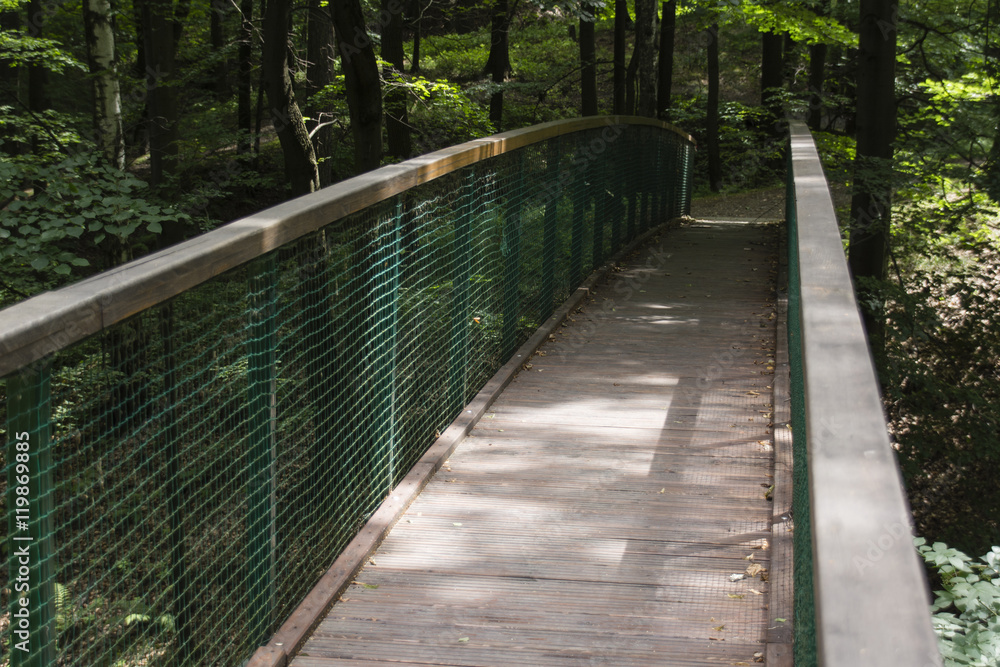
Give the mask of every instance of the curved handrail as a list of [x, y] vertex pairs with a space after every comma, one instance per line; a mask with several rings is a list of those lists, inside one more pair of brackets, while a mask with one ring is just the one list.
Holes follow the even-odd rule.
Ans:
[[331, 223], [409, 189], [475, 163], [558, 136], [589, 129], [627, 125], [649, 125], [673, 132], [694, 145], [694, 138], [674, 126], [651, 118], [613, 115], [554, 121], [463, 143], [369, 172], [251, 215], [184, 242], [52, 292], [44, 293], [0, 311], [0, 377], [181, 293], [201, 283]]
[[788, 324], [800, 327], [802, 397], [804, 410], [815, 605], [817, 663], [831, 667], [936, 666], [942, 664], [930, 619], [928, 583], [912, 543], [910, 514], [899, 469], [888, 436], [876, 373], [864, 332], [827, 182], [810, 132], [803, 122], [790, 122], [791, 159], [788, 221], [791, 225], [790, 260], [793, 282], [797, 264], [798, 284], [789, 287], [800, 296], [799, 320]]

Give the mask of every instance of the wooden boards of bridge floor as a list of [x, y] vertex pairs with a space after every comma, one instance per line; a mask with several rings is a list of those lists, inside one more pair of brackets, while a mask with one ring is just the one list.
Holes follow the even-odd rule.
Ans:
[[[769, 613], [771, 504], [764, 495], [773, 480], [774, 261], [773, 228], [736, 223], [691, 223], [665, 234], [597, 289], [590, 300], [530, 361], [411, 507], [291, 663], [293, 667], [352, 667], [384, 665], [541, 666], [753, 665], [764, 653], [768, 629], [787, 622]], [[764, 567], [763, 574], [746, 575], [751, 565]]]

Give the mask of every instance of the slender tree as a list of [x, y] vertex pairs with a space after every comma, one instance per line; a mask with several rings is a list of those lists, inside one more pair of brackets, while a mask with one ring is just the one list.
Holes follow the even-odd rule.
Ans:
[[[176, 99], [175, 66], [175, 33], [174, 8], [172, 0], [136, 0], [141, 2], [140, 11], [142, 19], [143, 50], [146, 68], [146, 104], [150, 162], [150, 185], [164, 187], [167, 183], [168, 177], [176, 172], [178, 151], [178, 119]], [[184, 239], [184, 230], [179, 224], [165, 226], [160, 239], [161, 245], [171, 245]]]
[[[824, 90], [825, 68], [827, 56], [827, 47], [825, 43], [817, 42], [809, 46], [809, 60], [808, 87], [810, 95], [809, 111], [807, 117], [807, 122], [812, 131], [820, 131], [822, 119], [822, 97]], [[829, 0], [822, 0], [816, 10], [818, 15], [825, 16], [829, 10]]]
[[625, 61], [626, 45], [626, 27], [629, 19], [627, 5], [627, 0], [615, 0], [614, 36], [613, 53], [613, 114], [626, 114], [626, 65]]
[[[399, 87], [394, 87], [387, 92], [385, 117], [388, 153], [398, 158], [409, 158], [412, 148], [405, 90]], [[392, 10], [400, 5], [399, 0], [382, 0], [382, 11], [387, 20], [383, 23], [381, 50], [383, 59], [391, 65], [391, 72], [400, 77], [404, 71], [403, 24], [404, 18], [401, 12]]]
[[423, 0], [411, 0], [408, 4], [408, 12], [410, 15], [410, 26], [413, 36], [413, 41], [411, 57], [411, 64], [410, 73], [418, 73], [420, 70], [420, 52], [422, 32], [424, 4]]
[[[891, 208], [891, 168], [896, 120], [895, 87], [896, 33], [895, 21], [897, 5], [893, 0], [860, 0], [859, 49], [857, 75], [857, 111], [856, 156], [854, 170], [854, 190], [852, 198], [849, 249], [849, 266], [856, 281], [868, 278], [883, 279], [886, 273], [889, 244], [889, 228]], [[865, 317], [871, 344], [880, 345], [882, 323], [874, 313], [866, 310]]]
[[673, 60], [676, 24], [676, 0], [663, 0], [662, 5], [662, 17], [660, 35], [658, 68], [659, 78], [657, 92], [657, 116], [662, 119], [667, 118], [671, 104], [671, 97], [673, 66]]
[[496, 88], [491, 96], [490, 105], [490, 119], [496, 131], [502, 131], [503, 91], [501, 87], [511, 69], [509, 53], [509, 34], [510, 20], [512, 13], [516, 7], [516, 1], [512, 7], [509, 0], [493, 0], [491, 16], [491, 47], [484, 71], [491, 76], [492, 82]]
[[330, 123], [328, 111], [317, 101], [316, 94], [333, 81], [333, 58], [335, 51], [333, 23], [326, 2], [319, 0], [310, 0], [307, 31], [307, 62], [305, 96], [306, 112], [310, 119], [307, 123], [307, 128], [312, 138], [314, 150], [317, 156], [320, 185], [325, 186], [331, 184], [333, 175], [332, 164], [329, 159], [333, 149], [333, 128]]
[[83, 11], [88, 63], [94, 98], [93, 114], [96, 142], [110, 164], [121, 170], [125, 168], [125, 151], [122, 120], [120, 88], [115, 68], [115, 41], [111, 15], [111, 4], [109, 0], [85, 0]]
[[284, 159], [286, 177], [294, 196], [314, 191], [319, 187], [319, 177], [316, 157], [302, 114], [296, 101], [288, 66], [288, 35], [290, 0], [269, 0], [265, 9], [263, 53], [262, 57], [263, 80], [272, 122], [280, 143]]
[[[31, 111], [37, 113], [48, 109], [49, 103], [47, 94], [48, 80], [48, 71], [45, 66], [36, 63], [28, 66], [28, 106]], [[27, 30], [29, 37], [43, 38], [44, 15], [41, 0], [30, 0], [27, 6], [28, 15]]]
[[822, 119], [822, 99], [825, 74], [825, 67], [827, 52], [827, 44], [817, 43], [809, 46], [809, 65], [808, 86], [810, 94], [809, 112], [807, 118], [808, 125], [814, 131], [820, 131]]
[[713, 23], [708, 30], [707, 59], [708, 79], [708, 91], [706, 125], [706, 134], [708, 154], [708, 168], [709, 184], [712, 191], [719, 191], [721, 187], [722, 176], [721, 171], [721, 162], [719, 150], [719, 113], [718, 109], [719, 99], [719, 31], [717, 23]]
[[765, 124], [772, 129], [780, 114], [780, 105], [778, 101], [778, 92], [783, 84], [783, 59], [782, 36], [774, 32], [767, 31], [761, 33], [761, 75], [760, 79], [761, 101], [762, 106], [766, 112], [767, 120]]
[[654, 43], [657, 14], [656, 0], [636, 0], [635, 5], [635, 45], [632, 60], [637, 63], [637, 78], [638, 88], [636, 100], [636, 113], [641, 116], [656, 117], [656, 76]]
[[585, 0], [581, 4], [581, 15], [579, 21], [579, 44], [581, 68], [581, 95], [582, 107], [581, 112], [583, 116], [598, 115], [598, 108], [596, 74], [595, 21], [598, 7]]
[[229, 98], [228, 63], [221, 55], [226, 43], [224, 32], [224, 20], [230, 8], [229, 4], [223, 0], [212, 0], [210, 14], [210, 42], [214, 53], [218, 61], [215, 67], [215, 90], [221, 99]]
[[372, 42], [365, 28], [365, 20], [359, 0], [340, 0], [331, 3], [337, 48], [345, 78], [346, 93], [351, 120], [351, 127], [355, 145], [355, 167], [358, 172], [369, 171], [380, 166], [382, 154], [382, 97], [379, 73]]
[[250, 153], [252, 146], [252, 111], [253, 31], [253, 0], [240, 0], [240, 39], [238, 49], [239, 68], [238, 72], [237, 97], [237, 123], [240, 134], [238, 145], [238, 153]]

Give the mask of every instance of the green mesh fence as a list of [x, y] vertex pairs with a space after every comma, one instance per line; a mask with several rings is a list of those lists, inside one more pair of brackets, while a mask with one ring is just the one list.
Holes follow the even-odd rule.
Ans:
[[816, 617], [814, 603], [812, 529], [808, 469], [802, 349], [800, 276], [799, 272], [797, 215], [791, 153], [790, 148], [787, 152], [786, 215], [788, 234], [788, 337], [790, 373], [791, 411], [793, 451], [793, 497], [794, 521], [793, 548], [794, 570], [794, 659], [796, 667], [815, 667], [817, 663], [816, 634]]
[[0, 423], [5, 426], [6, 563], [0, 642], [4, 664], [49, 666], [240, 665], [275, 631], [401, 478], [500, 366], [588, 273], [646, 228], [689, 211], [691, 146], [675, 133], [650, 126], [611, 126], [559, 136], [472, 165], [364, 209], [183, 293], [5, 378]]

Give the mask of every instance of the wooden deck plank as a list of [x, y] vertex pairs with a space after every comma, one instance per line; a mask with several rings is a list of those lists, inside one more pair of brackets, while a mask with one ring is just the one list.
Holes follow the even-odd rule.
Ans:
[[659, 248], [635, 256], [609, 283], [600, 285], [520, 373], [436, 475], [291, 663], [292, 667], [466, 666], [471, 667], [618, 665], [754, 665], [775, 622], [769, 610], [769, 584], [759, 575], [732, 581], [754, 563], [769, 577], [772, 507], [764, 492], [773, 481], [774, 255], [770, 230], [753, 224], [690, 224], [661, 237]]

